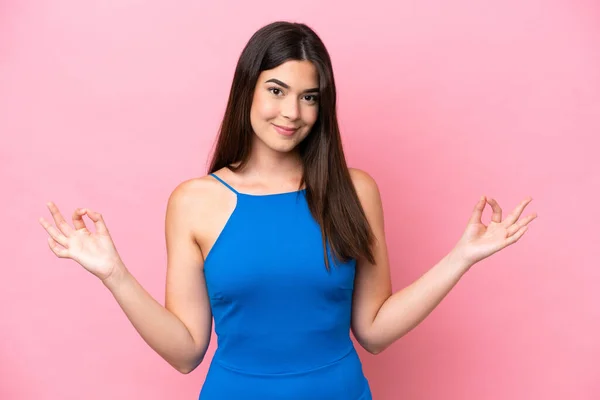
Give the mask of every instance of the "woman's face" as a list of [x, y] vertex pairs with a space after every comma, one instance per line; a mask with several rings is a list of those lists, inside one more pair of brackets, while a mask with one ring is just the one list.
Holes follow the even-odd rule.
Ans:
[[[255, 89], [250, 114], [251, 124], [258, 140], [270, 148], [280, 152], [288, 152], [292, 150], [308, 135], [318, 116], [319, 91], [319, 79], [317, 70], [310, 61], [288, 61], [273, 69], [264, 71], [259, 75]], [[292, 129], [291, 131], [279, 130], [276, 126]]]

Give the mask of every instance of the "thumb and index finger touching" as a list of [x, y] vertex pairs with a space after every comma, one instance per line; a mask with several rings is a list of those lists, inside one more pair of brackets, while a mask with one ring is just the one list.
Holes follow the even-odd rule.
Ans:
[[[73, 223], [76, 230], [86, 228], [83, 216], [87, 214], [94, 224], [96, 232], [101, 233], [108, 233], [108, 229], [101, 214], [88, 208], [79, 208], [74, 211], [72, 217]], [[52, 202], [47, 203], [47, 204], [57, 225], [61, 230], [66, 229], [69, 231], [71, 230], [55, 204]], [[40, 218], [41, 223], [44, 218]], [[63, 232], [67, 234], [71, 232]]]
[[83, 209], [88, 216], [94, 223], [96, 231], [96, 232], [101, 233], [108, 233], [108, 230], [102, 215], [100, 213], [93, 211], [88, 208], [87, 209]]

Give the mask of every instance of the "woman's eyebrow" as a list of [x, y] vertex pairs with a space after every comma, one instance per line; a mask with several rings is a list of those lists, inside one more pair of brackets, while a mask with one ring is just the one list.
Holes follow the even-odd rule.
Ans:
[[[277, 84], [287, 89], [291, 88], [290, 87], [290, 86], [283, 82], [277, 79], [273, 78], [268, 80], [264, 83], [272, 82]], [[318, 88], [313, 88], [305, 90], [301, 93], [308, 93], [319, 92], [319, 88], [317, 87]]]

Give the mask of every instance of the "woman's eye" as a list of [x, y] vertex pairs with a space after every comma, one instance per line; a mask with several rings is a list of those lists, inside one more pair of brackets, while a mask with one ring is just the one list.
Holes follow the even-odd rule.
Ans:
[[[307, 101], [311, 103], [314, 103], [318, 101], [318, 96], [316, 95], [306, 95], [302, 97]], [[272, 88], [268, 88], [268, 91], [277, 96], [279, 96], [281, 93], [282, 95], [282, 90], [278, 88], [274, 87], [270, 87]]]

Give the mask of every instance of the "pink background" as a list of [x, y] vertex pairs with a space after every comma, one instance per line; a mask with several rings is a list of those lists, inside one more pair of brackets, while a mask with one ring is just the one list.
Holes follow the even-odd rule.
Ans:
[[82, 1], [6, 1], [0, 2], [0, 144], [2, 274], [0, 281], [0, 399], [197, 399], [216, 342], [214, 336], [205, 362], [190, 375], [180, 375], [146, 345], [101, 283], [73, 261], [57, 259], [46, 245], [46, 235], [36, 219], [50, 216], [44, 204], [52, 199], [69, 218], [75, 207], [88, 207], [102, 212], [125, 263], [146, 289], [164, 305], [165, 272], [164, 215], [168, 195], [180, 181], [205, 174], [208, 156], [222, 115], [237, 58], [253, 32], [277, 18], [305, 22], [319, 33], [331, 53], [338, 85], [340, 122], [349, 165], [366, 170], [378, 180], [383, 197], [394, 290], [405, 287], [432, 266], [456, 243], [480, 194], [496, 197], [507, 215], [518, 202], [530, 194], [534, 200], [526, 211], [540, 214], [521, 241], [476, 265], [424, 322], [377, 357], [359, 350], [375, 399], [600, 399], [599, 214], [600, 164], [598, 157], [600, 126], [600, 5], [592, 1], [377, 1], [368, 3], [305, 1], [200, 2]]

